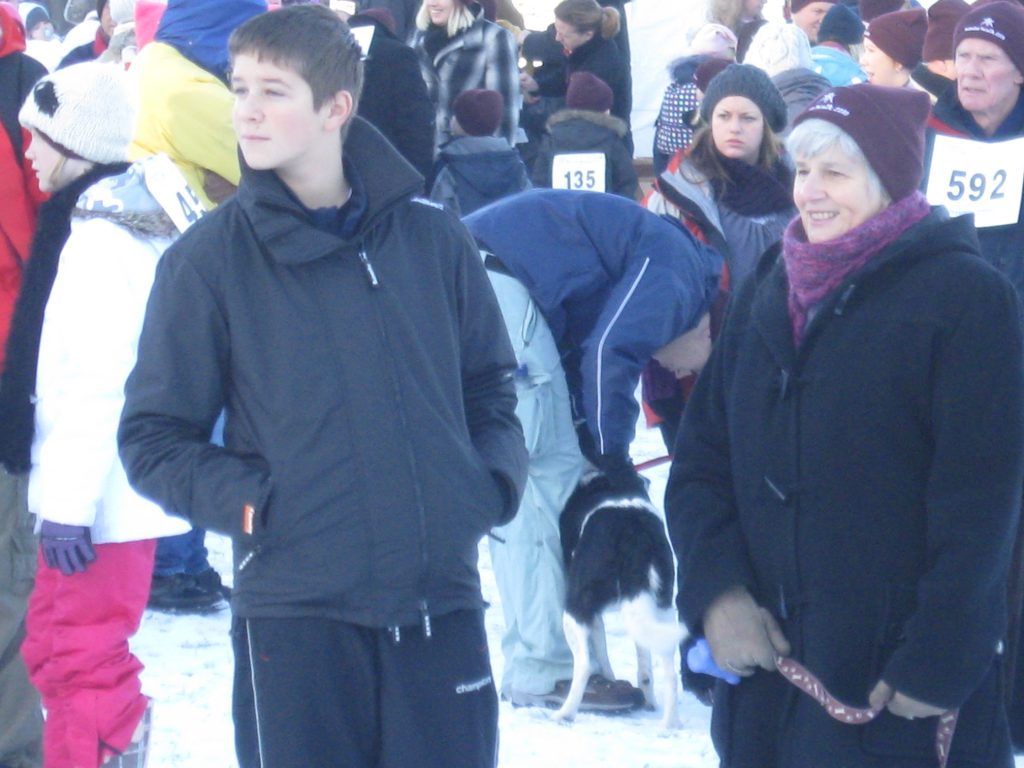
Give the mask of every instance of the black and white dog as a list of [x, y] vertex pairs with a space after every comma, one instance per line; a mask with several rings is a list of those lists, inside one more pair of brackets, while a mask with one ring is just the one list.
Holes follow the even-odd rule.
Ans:
[[654, 705], [651, 652], [660, 658], [664, 677], [662, 729], [670, 729], [678, 726], [675, 653], [686, 631], [678, 622], [672, 603], [675, 564], [663, 523], [648, 499], [641, 477], [635, 477], [635, 488], [612, 482], [606, 475], [594, 472], [584, 477], [570, 498], [560, 518], [560, 535], [567, 572], [567, 591], [563, 627], [575, 663], [570, 691], [562, 707], [552, 716], [558, 720], [572, 720], [579, 707], [591, 672], [589, 641], [592, 636], [597, 665], [608, 680], [615, 680], [608, 657], [602, 616], [603, 610], [620, 603], [624, 623], [637, 648], [638, 685], [651, 709]]

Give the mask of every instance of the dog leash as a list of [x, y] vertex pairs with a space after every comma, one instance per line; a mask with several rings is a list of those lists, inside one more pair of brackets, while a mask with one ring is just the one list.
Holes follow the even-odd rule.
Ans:
[[634, 469], [638, 472], [653, 468], [665, 463], [672, 461], [673, 457], [670, 453], [669, 455], [667, 455], [645, 461], [634, 465]]
[[[776, 655], [775, 660], [776, 666], [783, 678], [819, 703], [832, 718], [846, 724], [861, 725], [871, 722], [880, 714], [884, 706], [860, 708], [848, 706], [834, 697], [814, 674], [792, 658]], [[720, 678], [732, 686], [741, 682], [739, 677], [719, 667], [713, 658], [706, 640], [701, 638], [687, 653], [687, 666], [694, 672], [706, 674]], [[959, 710], [953, 709], [938, 716], [936, 728], [935, 747], [939, 768], [945, 768], [958, 719]]]
[[[884, 705], [862, 708], [852, 707], [842, 703], [831, 694], [816, 676], [799, 663], [791, 658], [777, 655], [775, 660], [778, 670], [786, 680], [818, 702], [830, 716], [840, 722], [850, 724], [865, 724], [875, 719], [885, 707]], [[938, 717], [936, 728], [935, 747], [939, 768], [945, 768], [947, 761], [960, 710], [954, 709], [945, 712]]]

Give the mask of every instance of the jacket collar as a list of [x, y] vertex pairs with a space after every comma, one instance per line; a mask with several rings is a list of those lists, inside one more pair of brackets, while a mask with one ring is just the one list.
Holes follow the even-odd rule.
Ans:
[[361, 179], [367, 199], [367, 208], [356, 236], [347, 241], [312, 227], [305, 211], [273, 171], [257, 171], [249, 168], [241, 157], [242, 178], [237, 195], [238, 202], [247, 215], [258, 239], [276, 261], [286, 264], [306, 263], [326, 256], [340, 248], [351, 249], [362, 248], [364, 239], [386, 213], [396, 205], [420, 193], [424, 179], [391, 146], [375, 128], [361, 118], [355, 116], [344, 144], [345, 161]]
[[450, 52], [460, 48], [467, 50], [478, 50], [485, 47], [485, 30], [487, 23], [483, 16], [482, 10], [477, 7], [475, 14], [476, 19], [474, 23], [444, 45], [434, 57], [435, 64]]
[[830, 317], [840, 315], [855, 304], [881, 277], [889, 281], [893, 270], [906, 269], [920, 260], [941, 257], [944, 253], [968, 251], [980, 252], [973, 226], [962, 217], [952, 218], [941, 208], [933, 208], [931, 213], [858, 271], [851, 275], [822, 302], [815, 316], [808, 325], [799, 351], [794, 348], [792, 327], [787, 308], [788, 283], [781, 253], [781, 243], [774, 245], [760, 260], [754, 278], [757, 284], [751, 311], [751, 321], [781, 369], [789, 371], [804, 358]]

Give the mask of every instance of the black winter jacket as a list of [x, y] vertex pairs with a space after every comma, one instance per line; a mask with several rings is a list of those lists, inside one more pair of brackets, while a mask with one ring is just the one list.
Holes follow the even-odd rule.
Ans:
[[434, 127], [435, 111], [422, 78], [419, 63], [414, 51], [393, 35], [386, 27], [370, 17], [357, 15], [351, 18], [352, 26], [373, 25], [375, 29], [369, 52], [364, 63], [364, 84], [358, 108], [359, 115], [377, 127], [407, 161], [427, 179], [432, 171], [434, 148]]
[[600, 78], [611, 88], [613, 95], [611, 114], [621, 119], [629, 126], [632, 107], [632, 85], [629, 78], [629, 70], [616, 43], [612, 40], [601, 37], [599, 33], [590, 40], [577, 48], [569, 55], [566, 74], [567, 81], [574, 72], [583, 71], [588, 72]]
[[[245, 169], [237, 195], [193, 226], [163, 257], [153, 289], [119, 433], [121, 455], [133, 486], [169, 511], [235, 538], [236, 575], [233, 608], [240, 617], [318, 616], [369, 626], [414, 625], [422, 615], [482, 606], [476, 548], [484, 533], [514, 516], [525, 477], [526, 455], [521, 429], [515, 416], [514, 355], [477, 249], [460, 222], [434, 205], [411, 197], [423, 182], [371, 126], [357, 117], [345, 142], [346, 158], [364, 186], [368, 202], [357, 235], [347, 242], [310, 226], [306, 214], [273, 172]], [[220, 409], [227, 409], [223, 448], [206, 443]], [[249, 504], [256, 510], [253, 535], [243, 535], [243, 510]]]
[[548, 134], [544, 137], [534, 166], [532, 178], [536, 186], [552, 187], [552, 164], [554, 155], [564, 153], [600, 153], [606, 155], [605, 191], [636, 201], [638, 196], [639, 182], [630, 154], [623, 141], [628, 129], [623, 121], [613, 116], [589, 110], [566, 110], [555, 113], [547, 122]]
[[[977, 243], [969, 219], [947, 219], [938, 209], [839, 286], [811, 320], [799, 351], [793, 347], [785, 271], [777, 249], [766, 256], [754, 277], [741, 287], [722, 334], [687, 406], [666, 496], [667, 525], [679, 560], [679, 610], [692, 631], [700, 634], [705, 611], [718, 596], [740, 584], [776, 616], [793, 647], [793, 656], [807, 666], [839, 700], [861, 707], [880, 677], [905, 694], [943, 708], [962, 707], [949, 766], [1006, 766], [1009, 758], [996, 655], [1006, 624], [1006, 580], [1024, 473], [1024, 389], [1019, 304], [1010, 283], [977, 257]], [[773, 673], [760, 673], [734, 687], [716, 688], [714, 736], [725, 768], [804, 768], [808, 766], [921, 766], [934, 764], [935, 719], [910, 722], [885, 713], [869, 725], [854, 728], [831, 720], [817, 703]]]

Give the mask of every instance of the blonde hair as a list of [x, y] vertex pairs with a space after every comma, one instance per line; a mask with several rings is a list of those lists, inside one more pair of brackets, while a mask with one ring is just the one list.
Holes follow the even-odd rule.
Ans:
[[554, 12], [556, 19], [570, 25], [579, 33], [594, 32], [607, 40], [618, 34], [620, 27], [620, 18], [617, 10], [609, 7], [602, 8], [595, 0], [564, 0], [555, 7]]
[[743, 0], [711, 0], [708, 15], [708, 21], [720, 24], [728, 28], [735, 33], [738, 32], [739, 22], [743, 13]]
[[[454, 0], [453, 9], [446, 26], [447, 35], [449, 38], [470, 27], [475, 23], [476, 19], [462, 0]], [[429, 28], [431, 23], [428, 9], [425, 0], [416, 15], [415, 24], [420, 31], [425, 31]]]

